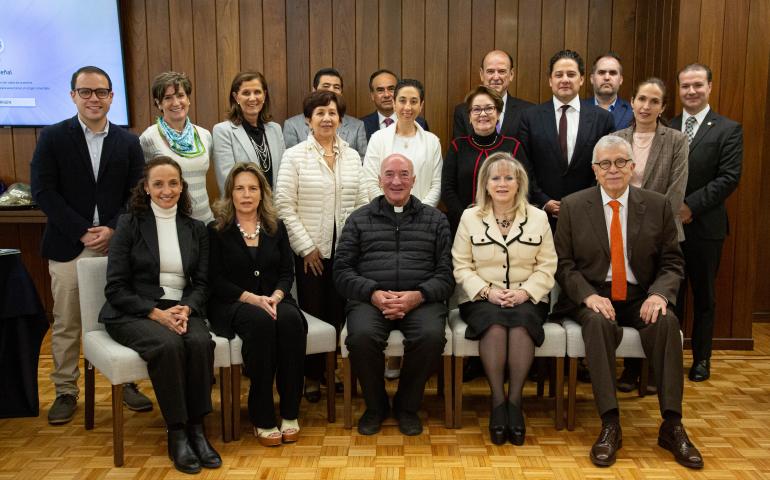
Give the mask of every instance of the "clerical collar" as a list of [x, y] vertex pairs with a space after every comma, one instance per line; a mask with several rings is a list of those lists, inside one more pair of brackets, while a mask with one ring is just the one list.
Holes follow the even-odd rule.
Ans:
[[403, 213], [404, 209], [404, 207], [402, 206], [393, 206], [394, 212], [397, 213]]

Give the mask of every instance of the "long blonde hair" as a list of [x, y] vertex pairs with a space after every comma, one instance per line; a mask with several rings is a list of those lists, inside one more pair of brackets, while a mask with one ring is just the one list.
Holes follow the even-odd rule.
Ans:
[[212, 208], [215, 218], [215, 223], [214, 228], [218, 231], [222, 231], [231, 225], [235, 216], [235, 209], [233, 204], [232, 195], [235, 177], [241, 173], [247, 172], [255, 175], [259, 182], [261, 198], [257, 211], [258, 218], [261, 223], [263, 229], [270, 234], [274, 234], [277, 228], [277, 215], [273, 204], [271, 188], [264, 175], [254, 163], [241, 162], [235, 164], [226, 178], [224, 188], [223, 197], [214, 204]]
[[528, 177], [525, 169], [521, 163], [510, 154], [506, 152], [495, 152], [486, 159], [480, 169], [478, 176], [476, 194], [476, 203], [479, 208], [479, 215], [483, 217], [487, 214], [492, 207], [492, 199], [486, 188], [492, 170], [496, 165], [501, 164], [508, 166], [514, 175], [517, 182], [517, 190], [514, 200], [512, 211], [525, 210], [527, 204], [528, 186]]

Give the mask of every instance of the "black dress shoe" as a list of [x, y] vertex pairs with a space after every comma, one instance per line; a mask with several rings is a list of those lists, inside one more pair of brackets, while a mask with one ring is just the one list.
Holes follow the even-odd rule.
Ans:
[[421, 421], [416, 413], [400, 411], [396, 413], [396, 418], [398, 422], [400, 432], [405, 435], [410, 436], [415, 436], [422, 433], [423, 429]]
[[521, 408], [509, 402], [507, 405], [508, 419], [508, 438], [512, 444], [520, 446], [524, 444], [526, 430], [524, 416]]
[[389, 411], [381, 412], [369, 409], [367, 409], [359, 420], [357, 430], [362, 435], [374, 435], [380, 431], [382, 423], [389, 415]]
[[664, 421], [659, 430], [658, 445], [672, 453], [677, 463], [686, 467], [696, 469], [701, 469], [704, 465], [702, 457], [698, 450], [689, 439], [683, 426], [681, 423], [676, 425], [671, 422]]
[[496, 407], [493, 407], [490, 414], [489, 427], [490, 438], [493, 444], [497, 445], [501, 445], [505, 443], [507, 439], [508, 423], [508, 413], [505, 401], [504, 402]]
[[701, 360], [693, 364], [689, 372], [688, 378], [692, 381], [697, 382], [701, 382], [709, 379], [710, 375], [710, 360]]
[[200, 472], [201, 465], [197, 455], [193, 450], [190, 444], [187, 433], [185, 429], [168, 430], [168, 453], [169, 457], [173, 462], [175, 468], [183, 473], [192, 474]]
[[303, 395], [306, 400], [311, 403], [318, 403], [321, 397], [320, 386], [320, 382], [316, 381], [306, 380], [305, 382], [304, 391]]
[[610, 466], [615, 463], [617, 450], [622, 449], [622, 435], [620, 423], [609, 423], [603, 425], [598, 438], [592, 447], [590, 453], [590, 458], [595, 465], [603, 467]]
[[134, 383], [127, 383], [123, 385], [123, 404], [130, 410], [138, 412], [144, 412], [151, 411], [153, 407], [152, 401], [138, 389], [138, 386]]
[[202, 466], [208, 468], [218, 468], [223, 464], [220, 455], [214, 449], [205, 436], [205, 431], [202, 423], [200, 424], [189, 424], [187, 430], [190, 445], [197, 456]]
[[638, 387], [639, 381], [639, 372], [635, 369], [629, 368], [631, 367], [626, 367], [617, 381], [617, 390], [621, 392], [627, 393], [632, 391]]

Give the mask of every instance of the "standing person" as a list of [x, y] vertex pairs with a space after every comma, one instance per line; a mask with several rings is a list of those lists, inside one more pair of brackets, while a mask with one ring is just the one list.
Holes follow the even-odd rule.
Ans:
[[[48, 260], [54, 306], [51, 345], [54, 364], [51, 379], [55, 386], [56, 398], [48, 413], [50, 425], [70, 422], [77, 407], [81, 327], [76, 261], [81, 258], [105, 255], [118, 220], [133, 187], [141, 176], [143, 161], [142, 151], [137, 136], [109, 122], [107, 116], [113, 99], [112, 82], [107, 73], [96, 66], [84, 66], [72, 75], [70, 96], [77, 109], [77, 116], [42, 129], [31, 163], [31, 188], [34, 199], [48, 217], [41, 244], [41, 255]], [[144, 411], [152, 408], [152, 402], [130, 383], [124, 390], [124, 401], [130, 409]]]
[[589, 79], [595, 96], [583, 100], [583, 104], [601, 107], [612, 114], [616, 130], [621, 130], [630, 126], [634, 118], [631, 104], [617, 95], [623, 82], [622, 66], [620, 56], [613, 52], [609, 52], [596, 58], [593, 64]]
[[[496, 91], [503, 101], [503, 107], [499, 110], [498, 121], [496, 127], [497, 133], [510, 137], [516, 137], [519, 129], [522, 112], [533, 104], [529, 102], [512, 96], [508, 92], [508, 87], [515, 77], [512, 57], [507, 52], [500, 50], [494, 50], [487, 53], [482, 60], [479, 72], [480, 80], [483, 85]], [[472, 135], [474, 131], [469, 120], [466, 103], [462, 102], [454, 108], [452, 139]]]
[[[715, 286], [724, 240], [730, 230], [725, 202], [727, 198], [737, 187], [741, 173], [743, 149], [742, 125], [714, 112], [709, 106], [709, 97], [712, 86], [712, 72], [708, 66], [696, 63], [685, 66], [678, 74], [679, 93], [684, 112], [672, 120], [672, 128], [683, 131], [689, 143], [689, 172], [684, 201], [680, 209], [680, 216], [684, 227], [685, 241], [682, 245], [686, 263], [686, 280], [690, 285], [693, 294], [694, 318], [692, 338], [693, 363], [689, 373], [689, 380], [697, 382], [707, 380], [710, 376], [710, 363], [715, 316]], [[684, 306], [683, 298], [686, 293], [686, 282], [680, 290], [680, 309]]]
[[[376, 131], [386, 128], [397, 121], [394, 107], [395, 93], [395, 88], [399, 78], [392, 71], [385, 69], [381, 69], [372, 73], [369, 80], [370, 97], [376, 108], [374, 111], [360, 119], [364, 123], [367, 142]], [[429, 131], [428, 125], [424, 118], [420, 116], [417, 120], [424, 130]]]
[[[243, 341], [242, 351], [245, 369], [251, 380], [248, 397], [248, 411], [258, 442], [266, 447], [297, 441], [299, 434], [298, 414], [302, 394], [303, 364], [306, 347], [306, 323], [290, 292], [294, 279], [294, 260], [285, 227], [278, 219], [272, 203], [272, 192], [264, 176], [253, 163], [237, 163], [227, 177], [222, 199], [215, 204], [216, 220], [210, 227], [211, 250], [210, 263], [211, 296], [208, 309], [213, 332], [230, 339], [237, 333]], [[275, 380], [280, 398], [281, 428], [278, 430], [273, 401], [273, 384]]]
[[[361, 171], [360, 156], [338, 134], [338, 129], [346, 110], [343, 98], [331, 91], [319, 90], [307, 96], [303, 103], [304, 115], [310, 126], [310, 132], [304, 141], [288, 149], [284, 156], [276, 187], [276, 209], [286, 227], [291, 247], [295, 254], [295, 269], [299, 304], [304, 311], [335, 327], [338, 333], [345, 316], [345, 299], [335, 291], [333, 281], [333, 261], [338, 237], [347, 218], [354, 210], [366, 202], [365, 192], [361, 187]], [[304, 397], [313, 404], [320, 400], [320, 384], [324, 369], [324, 354], [306, 356]]]
[[208, 170], [212, 144], [212, 137], [209, 131], [192, 123], [188, 117], [192, 87], [190, 80], [184, 73], [165, 72], [158, 75], [153, 81], [151, 92], [155, 105], [161, 113], [156, 122], [145, 130], [139, 137], [146, 163], [158, 156], [166, 156], [172, 158], [181, 166], [185, 180], [188, 184], [193, 204], [192, 217], [207, 224], [213, 219], [206, 184], [206, 177]]
[[213, 156], [220, 195], [224, 190], [224, 181], [235, 163], [248, 161], [257, 165], [270, 184], [274, 186], [282, 157], [285, 149], [280, 125], [271, 121], [269, 89], [265, 77], [259, 72], [239, 72], [233, 79], [228, 99], [230, 107], [227, 120], [213, 126]]

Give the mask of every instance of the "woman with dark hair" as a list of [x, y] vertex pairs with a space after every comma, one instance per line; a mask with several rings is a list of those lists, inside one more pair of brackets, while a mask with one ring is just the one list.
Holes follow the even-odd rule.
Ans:
[[255, 163], [271, 185], [274, 186], [281, 159], [285, 150], [282, 130], [279, 124], [271, 121], [269, 89], [265, 78], [260, 72], [239, 72], [232, 81], [228, 99], [230, 107], [227, 120], [213, 126], [213, 154], [220, 196], [224, 189], [224, 181], [235, 163], [244, 162]]
[[[286, 150], [278, 176], [276, 191], [276, 205], [279, 216], [285, 224], [295, 259], [298, 300], [302, 310], [334, 326], [338, 332], [345, 316], [344, 309], [345, 301], [335, 290], [332, 274], [333, 258], [337, 240], [348, 216], [366, 201], [365, 191], [360, 187], [361, 163], [359, 154], [336, 133], [345, 112], [344, 99], [333, 92], [317, 90], [306, 97], [303, 103], [303, 113], [311, 131], [306, 140]], [[323, 375], [324, 355], [308, 356], [305, 365], [305, 398], [312, 403], [320, 401], [320, 381]]]
[[212, 410], [211, 393], [213, 378], [214, 343], [205, 322], [208, 276], [209, 239], [204, 223], [191, 218], [191, 199], [179, 165], [172, 158], [160, 156], [153, 159], [145, 165], [143, 178], [133, 190], [128, 213], [120, 218], [109, 248], [105, 294], [106, 300], [99, 317], [109, 335], [118, 342], [136, 351], [147, 364], [149, 375], [168, 430], [168, 453], [177, 469], [186, 473], [197, 473], [202, 467], [213, 468], [221, 467], [221, 458], [206, 439], [202, 418]]
[[154, 103], [161, 113], [156, 122], [145, 130], [139, 137], [146, 163], [158, 156], [167, 156], [176, 161], [182, 169], [184, 177], [188, 184], [193, 207], [191, 216], [197, 220], [207, 223], [213, 219], [206, 187], [206, 181], [212, 144], [212, 137], [209, 131], [192, 123], [188, 118], [192, 88], [190, 80], [184, 73], [172, 72], [163, 72], [153, 80], [151, 92]]
[[[299, 433], [298, 415], [303, 383], [303, 363], [306, 346], [306, 327], [304, 319], [290, 292], [294, 278], [294, 260], [285, 227], [278, 219], [272, 203], [271, 188], [261, 171], [253, 163], [237, 163], [227, 176], [223, 197], [215, 205], [216, 222], [209, 227], [211, 242], [210, 268], [211, 292], [209, 316], [214, 333], [232, 339], [236, 332], [243, 341], [242, 352], [246, 371], [251, 380], [248, 398], [248, 410], [258, 441], [266, 447], [297, 441]], [[281, 426], [278, 430], [273, 403], [273, 385], [274, 379], [280, 396]]]

